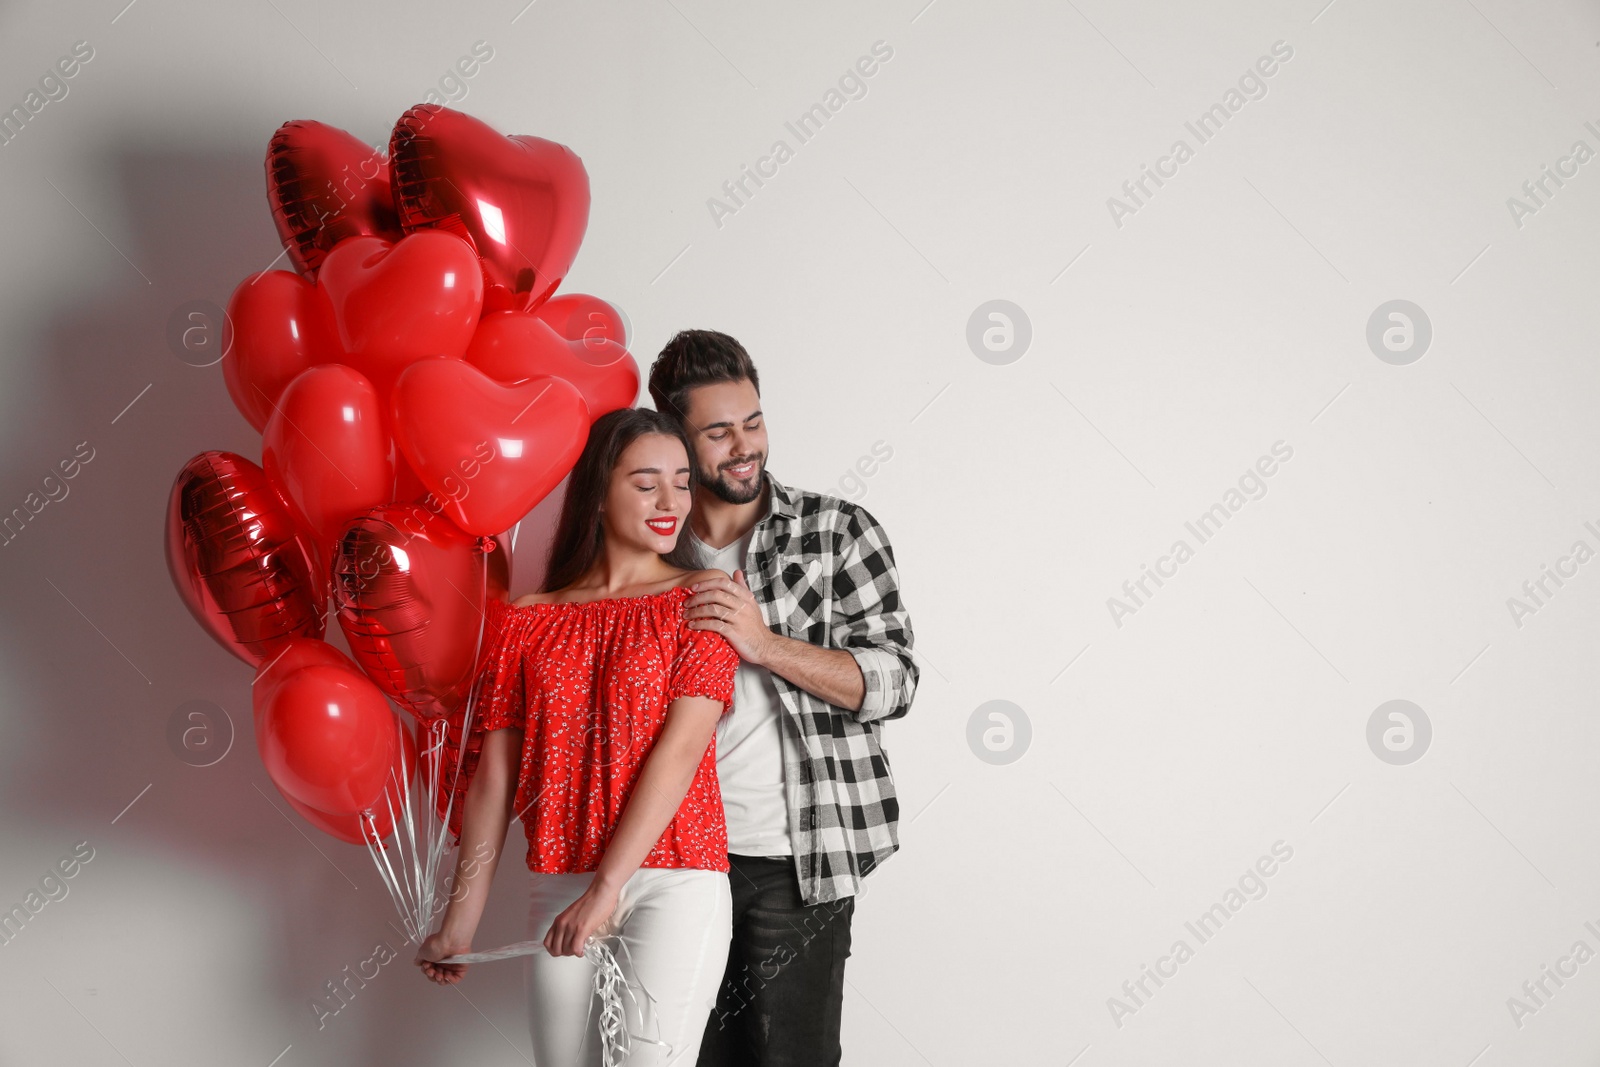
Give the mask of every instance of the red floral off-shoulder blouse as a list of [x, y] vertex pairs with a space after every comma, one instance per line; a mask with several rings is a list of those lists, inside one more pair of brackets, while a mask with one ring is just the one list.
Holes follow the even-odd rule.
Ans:
[[[496, 600], [488, 608], [484, 639], [491, 647], [475, 686], [476, 701], [463, 773], [456, 784], [451, 830], [459, 837], [461, 812], [484, 732], [513, 727], [524, 731], [514, 809], [524, 823], [529, 871], [555, 873], [595, 871], [674, 698], [691, 695], [718, 699], [730, 713], [738, 654], [719, 632], [689, 628], [682, 612], [688, 586], [678, 586], [658, 594], [574, 603], [537, 603], [519, 606]], [[726, 827], [718, 780], [714, 736], [701, 760], [680, 808], [642, 864], [646, 868], [693, 868], [728, 872]], [[455, 770], [456, 744], [445, 744], [445, 777]], [[450, 740], [459, 743], [459, 714]]]

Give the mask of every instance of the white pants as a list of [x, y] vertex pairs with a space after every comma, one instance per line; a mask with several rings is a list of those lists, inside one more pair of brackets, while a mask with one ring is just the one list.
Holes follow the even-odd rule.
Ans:
[[[731, 938], [731, 891], [727, 873], [695, 869], [640, 868], [622, 885], [615, 914], [595, 932], [599, 935], [619, 935], [627, 951], [610, 942], [634, 997], [623, 996], [629, 1034], [635, 1035], [627, 1063], [632, 1067], [693, 1067], [724, 974]], [[590, 995], [596, 968], [585, 958], [537, 952], [525, 958], [524, 973], [535, 1067], [599, 1067], [602, 1061], [598, 1030], [600, 1004]], [[531, 872], [528, 938], [541, 941], [555, 918], [582, 894], [594, 877], [593, 872], [555, 874]]]

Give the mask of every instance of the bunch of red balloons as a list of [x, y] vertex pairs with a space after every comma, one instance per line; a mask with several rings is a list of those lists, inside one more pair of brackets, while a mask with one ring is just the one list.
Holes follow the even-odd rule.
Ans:
[[[258, 749], [271, 779], [292, 806], [314, 825], [353, 844], [387, 838], [419, 762], [418, 735], [388, 704], [389, 697], [423, 727], [421, 755], [461, 745], [462, 710], [487, 648], [483, 627], [490, 599], [508, 595], [509, 555], [496, 540], [563, 480], [581, 451], [594, 418], [635, 402], [640, 382], [619, 312], [598, 297], [554, 294], [575, 257], [587, 225], [590, 197], [584, 165], [566, 146], [531, 136], [504, 136], [476, 118], [436, 105], [417, 105], [399, 118], [385, 155], [344, 131], [313, 121], [288, 121], [272, 137], [265, 163], [273, 218], [295, 271], [271, 270], [245, 278], [228, 302], [232, 344], [222, 363], [227, 390], [239, 411], [262, 435], [261, 463], [222, 450], [199, 453], [178, 473], [169, 500], [166, 543], [169, 571], [187, 607], [216, 641], [256, 669], [252, 700]], [[352, 656], [322, 641], [330, 599]], [[443, 802], [451, 785], [425, 781], [425, 794]]]

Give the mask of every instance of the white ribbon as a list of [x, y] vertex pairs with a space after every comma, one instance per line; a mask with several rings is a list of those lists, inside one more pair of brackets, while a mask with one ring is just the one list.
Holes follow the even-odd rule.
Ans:
[[[671, 1044], [627, 1031], [623, 994], [638, 1003], [615, 955], [602, 938], [592, 934], [585, 945], [584, 958], [596, 966], [588, 1019], [593, 1019], [594, 1004], [597, 999], [601, 1006], [599, 1029], [605, 1067], [622, 1067], [630, 1053], [632, 1039], [663, 1046], [665, 1060], [671, 1058]], [[435, 962], [457, 964], [479, 963], [548, 951], [542, 941], [519, 941], [491, 950], [450, 956]], [[646, 1000], [653, 1008], [656, 1002], [641, 979], [638, 984]], [[632, 966], [631, 954], [624, 941], [618, 935], [615, 940]]]

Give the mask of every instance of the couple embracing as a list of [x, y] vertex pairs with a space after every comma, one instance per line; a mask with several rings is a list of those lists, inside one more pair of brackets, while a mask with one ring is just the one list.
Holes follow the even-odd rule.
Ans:
[[600, 1063], [590, 1004], [595, 967], [583, 954], [590, 935], [618, 936], [629, 987], [649, 992], [628, 1015], [634, 1062], [719, 1065], [839, 1064], [843, 979], [855, 899], [866, 876], [897, 849], [898, 801], [881, 740], [882, 722], [907, 714], [917, 682], [910, 626], [888, 537], [865, 508], [837, 497], [785, 487], [766, 470], [768, 439], [756, 368], [742, 345], [724, 333], [689, 329], [671, 339], [651, 368], [648, 385], [656, 409], [619, 409], [596, 420], [570, 477], [542, 592], [490, 605], [485, 634], [490, 656], [477, 681], [475, 720], [486, 735], [464, 802], [456, 885], [438, 931], [425, 940], [416, 959], [426, 978], [445, 985], [461, 980], [465, 965], [433, 962], [469, 951], [511, 817], [521, 816], [528, 841], [529, 931], [548, 951], [524, 960], [531, 1035], [537, 1067]]

